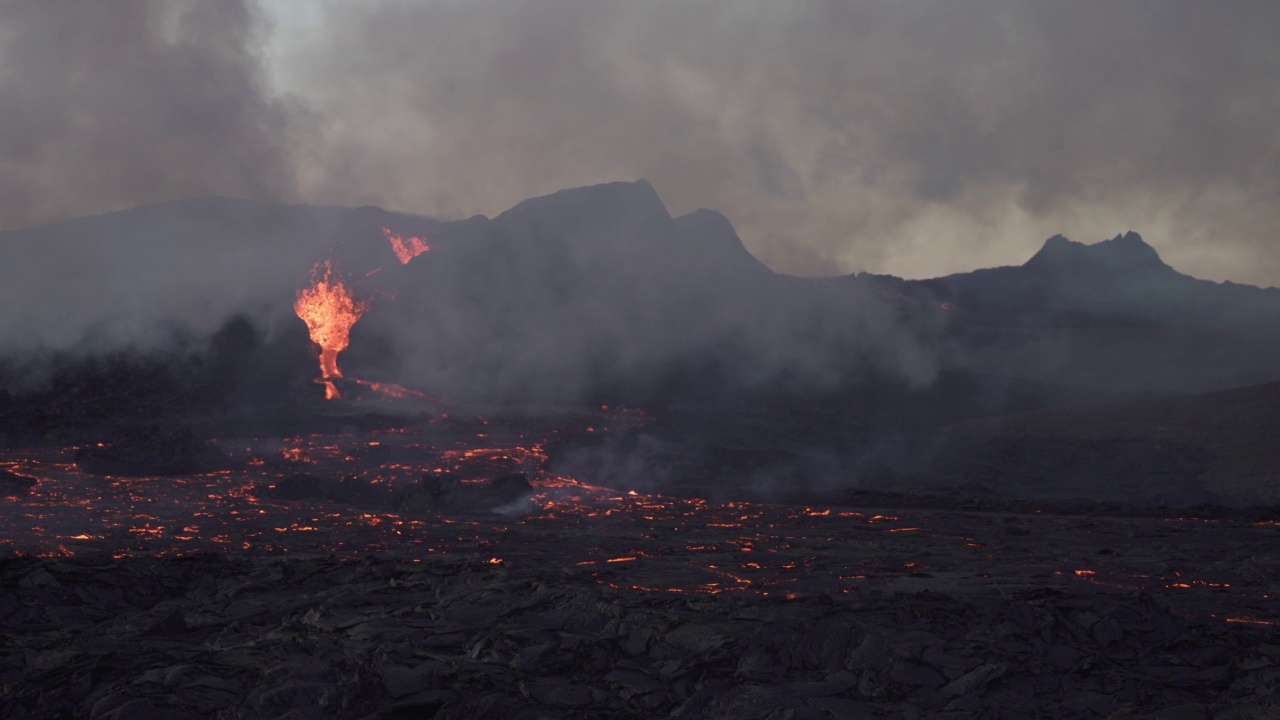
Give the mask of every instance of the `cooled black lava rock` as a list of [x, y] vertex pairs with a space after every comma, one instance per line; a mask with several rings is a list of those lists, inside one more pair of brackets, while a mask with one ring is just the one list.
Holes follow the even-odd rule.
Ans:
[[403, 491], [396, 500], [396, 508], [401, 511], [420, 511], [455, 513], [475, 513], [492, 512], [519, 502], [533, 494], [534, 490], [523, 473], [516, 473], [499, 475], [484, 483], [464, 483], [455, 475], [445, 473], [425, 472], [418, 484]]
[[861, 718], [1265, 718], [1277, 718], [1280, 651], [1270, 633], [1227, 622], [1205, 623], [1171, 612], [1145, 595], [1037, 590], [1006, 593], [977, 602], [939, 592], [768, 597], [742, 593], [689, 596], [608, 587], [590, 573], [567, 572], [558, 568], [431, 556], [410, 564], [394, 557], [348, 561], [320, 558], [232, 558], [210, 555], [176, 558], [0, 558], [0, 677], [11, 678], [0, 697], [0, 717], [159, 718], [163, 717], [506, 718]]
[[14, 496], [28, 493], [33, 488], [37, 485], [36, 479], [23, 475], [4, 470], [0, 470], [0, 497], [7, 496]]
[[283, 477], [260, 490], [264, 496], [279, 500], [321, 500], [352, 505], [385, 507], [387, 500], [387, 492], [369, 481], [355, 476], [347, 476], [337, 480], [304, 473], [296, 473]]
[[345, 476], [331, 487], [329, 497], [330, 501], [354, 505], [365, 505], [385, 502], [386, 494], [382, 489], [376, 486], [369, 481], [355, 476]]
[[295, 473], [279, 479], [273, 484], [262, 489], [262, 494], [278, 500], [291, 500], [324, 499], [328, 498], [331, 483], [319, 477], [304, 473]]
[[75, 463], [86, 472], [105, 475], [140, 476], [196, 474], [228, 469], [232, 464], [228, 456], [209, 441], [199, 437], [189, 428], [182, 426], [148, 424], [118, 431], [106, 441], [79, 448], [75, 454]]
[[494, 477], [490, 482], [482, 487], [491, 499], [499, 500], [503, 504], [510, 503], [533, 493], [533, 488], [528, 481], [524, 473], [511, 473]]

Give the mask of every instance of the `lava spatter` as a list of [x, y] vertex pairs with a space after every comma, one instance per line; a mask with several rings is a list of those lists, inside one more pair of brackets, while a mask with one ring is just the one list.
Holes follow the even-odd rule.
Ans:
[[391, 244], [393, 251], [402, 264], [406, 264], [415, 257], [430, 250], [430, 246], [423, 238], [415, 236], [403, 237], [384, 227], [381, 231]]

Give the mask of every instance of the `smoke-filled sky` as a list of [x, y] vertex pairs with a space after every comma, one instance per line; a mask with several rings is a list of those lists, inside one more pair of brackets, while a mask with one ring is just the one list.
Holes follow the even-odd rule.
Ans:
[[447, 217], [497, 213], [523, 199], [567, 187], [643, 177], [651, 181], [673, 214], [711, 206], [731, 217], [748, 248], [776, 270], [802, 275], [871, 271], [918, 277], [1023, 261], [1055, 232], [1088, 242], [1136, 229], [1177, 269], [1202, 277], [1280, 286], [1280, 2], [941, 0], [836, 1], [714, 0], [364, 0], [142, 0], [42, 2], [0, 1], [0, 230], [179, 197], [218, 194], [288, 202], [362, 204]]

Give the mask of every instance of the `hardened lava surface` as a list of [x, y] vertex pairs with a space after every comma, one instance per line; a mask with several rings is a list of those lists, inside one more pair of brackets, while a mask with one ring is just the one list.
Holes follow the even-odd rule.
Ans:
[[[792, 717], [1136, 717], [1178, 711], [1177, 717], [1267, 717], [1279, 707], [1280, 645], [1272, 643], [1280, 578], [1276, 521], [1231, 517], [1082, 515], [1034, 507], [1020, 512], [707, 501], [608, 488], [546, 471], [544, 447], [565, 433], [603, 432], [635, 418], [585, 416], [553, 422], [438, 419], [394, 430], [270, 439], [218, 439], [234, 467], [207, 474], [145, 477], [88, 476], [73, 464], [75, 447], [11, 451], [2, 461], [8, 474], [37, 481], [3, 500], [0, 622], [4, 627], [0, 713], [7, 717]], [[425, 474], [465, 485], [523, 472], [533, 494], [492, 508], [434, 508], [415, 491]], [[308, 481], [344, 491], [307, 494]]]

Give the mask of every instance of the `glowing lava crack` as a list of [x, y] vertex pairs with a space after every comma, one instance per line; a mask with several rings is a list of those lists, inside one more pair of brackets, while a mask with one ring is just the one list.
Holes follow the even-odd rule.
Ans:
[[354, 300], [343, 281], [333, 278], [333, 269], [330, 261], [323, 261], [324, 272], [321, 277], [319, 263], [312, 269], [313, 280], [310, 287], [300, 289], [294, 307], [295, 312], [307, 325], [311, 340], [320, 347], [320, 360], [321, 378], [316, 381], [325, 384], [326, 399], [336, 399], [341, 395], [331, 380], [343, 377], [337, 365], [337, 355], [348, 347], [350, 330], [368, 308], [368, 304]]

